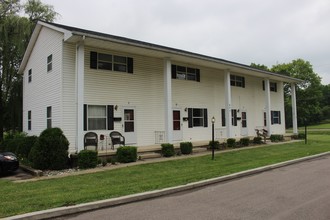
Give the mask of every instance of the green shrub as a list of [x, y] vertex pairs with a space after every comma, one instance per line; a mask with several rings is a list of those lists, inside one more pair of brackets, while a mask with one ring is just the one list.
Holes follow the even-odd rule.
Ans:
[[254, 137], [253, 142], [255, 144], [262, 144], [263, 142], [262, 141], [262, 137]]
[[66, 168], [68, 163], [68, 149], [69, 143], [63, 132], [60, 128], [51, 128], [43, 130], [39, 137], [33, 146], [29, 154], [29, 160], [31, 161], [33, 168], [44, 170], [47, 169], [57, 170]]
[[137, 160], [137, 147], [129, 146], [123, 146], [118, 148], [116, 153], [117, 161], [121, 163], [125, 163], [134, 162]]
[[36, 142], [38, 138], [37, 136], [28, 136], [23, 138], [19, 141], [19, 142], [17, 146], [16, 153], [19, 158], [22, 158], [27, 159], [30, 152], [33, 146]]
[[180, 150], [182, 154], [191, 154], [193, 149], [193, 146], [191, 142], [181, 142], [180, 145]]
[[170, 157], [175, 155], [175, 152], [173, 144], [166, 143], [161, 145], [162, 149], [161, 151], [163, 156], [166, 157]]
[[231, 148], [237, 147], [236, 146], [236, 139], [232, 138], [228, 138], [227, 141], [227, 146]]
[[93, 150], [83, 150], [78, 153], [78, 167], [82, 169], [95, 168], [97, 166], [98, 162], [98, 155], [97, 151]]
[[285, 140], [284, 139], [283, 135], [280, 135], [274, 134], [270, 136], [271, 143], [272, 142], [277, 142]]
[[240, 139], [240, 144], [243, 146], [249, 146], [250, 140], [248, 137], [245, 137]]
[[[218, 141], [214, 141], [214, 149], [215, 149], [219, 150], [220, 148], [220, 142]], [[209, 148], [212, 149], [213, 143], [212, 141], [209, 141]]]

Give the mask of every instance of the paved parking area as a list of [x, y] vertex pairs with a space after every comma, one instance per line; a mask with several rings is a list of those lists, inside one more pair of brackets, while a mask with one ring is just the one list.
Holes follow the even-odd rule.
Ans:
[[30, 174], [24, 171], [20, 168], [17, 171], [13, 172], [8, 172], [10, 173], [0, 175], [0, 178], [3, 179], [14, 181], [18, 180], [22, 180], [34, 178], [35, 177]]

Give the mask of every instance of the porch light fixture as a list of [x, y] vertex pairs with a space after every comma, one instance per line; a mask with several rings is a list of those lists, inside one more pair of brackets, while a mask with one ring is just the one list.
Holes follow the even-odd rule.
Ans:
[[117, 112], [118, 109], [118, 105], [115, 105], [114, 108]]
[[215, 117], [213, 116], [211, 120], [212, 124], [212, 160], [214, 160], [214, 151], [215, 147], [214, 144], [215, 146], [214, 141], [214, 129]]
[[183, 110], [186, 112], [187, 112], [187, 107]]

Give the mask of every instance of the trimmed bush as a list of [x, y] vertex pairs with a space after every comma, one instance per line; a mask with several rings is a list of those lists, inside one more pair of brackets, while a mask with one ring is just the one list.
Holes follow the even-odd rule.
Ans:
[[277, 142], [285, 140], [284, 139], [283, 135], [280, 135], [274, 134], [270, 136], [271, 143], [272, 142]]
[[233, 148], [236, 147], [236, 139], [232, 138], [228, 138], [227, 141], [227, 147]]
[[[220, 142], [218, 141], [214, 141], [214, 149], [219, 150], [220, 148]], [[212, 141], [209, 141], [209, 149], [212, 149], [213, 143]]]
[[262, 144], [263, 142], [262, 141], [262, 137], [254, 137], [253, 142], [255, 144]]
[[171, 157], [175, 155], [175, 152], [173, 144], [165, 143], [167, 144], [163, 144], [161, 145], [162, 149], [161, 152], [164, 157]]
[[98, 162], [98, 155], [97, 151], [93, 150], [83, 150], [78, 153], [78, 167], [81, 169], [95, 168], [97, 166]]
[[31, 161], [33, 169], [34, 168], [43, 170], [47, 169], [56, 170], [67, 168], [68, 160], [68, 149], [69, 143], [63, 132], [60, 128], [50, 128], [44, 130], [40, 135], [36, 142], [33, 146], [29, 154], [29, 160]]
[[240, 144], [243, 146], [249, 146], [250, 140], [248, 137], [244, 137], [246, 138], [241, 138], [240, 140]]
[[36, 142], [38, 138], [37, 136], [26, 136], [28, 137], [23, 137], [19, 142], [17, 146], [16, 153], [19, 158], [22, 158], [27, 159], [30, 152], [33, 146]]
[[121, 163], [126, 163], [135, 162], [137, 159], [137, 147], [129, 146], [123, 146], [118, 148], [116, 153], [117, 161]]
[[180, 150], [182, 154], [191, 154], [192, 152], [193, 146], [191, 142], [181, 142], [180, 145]]

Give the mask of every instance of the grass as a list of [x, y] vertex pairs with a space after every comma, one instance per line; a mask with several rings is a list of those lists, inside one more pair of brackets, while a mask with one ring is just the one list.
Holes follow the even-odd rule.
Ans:
[[197, 181], [221, 176], [245, 170], [319, 153], [329, 151], [330, 131], [325, 131], [320, 134], [316, 133], [309, 136], [309, 142], [306, 146], [303, 141], [289, 144], [274, 145], [261, 148], [250, 149], [216, 154], [214, 162], [209, 155], [193, 158], [140, 165], [96, 173], [30, 182], [19, 183], [15, 183], [5, 180], [0, 180], [0, 193], [3, 199], [0, 200], [0, 218], [20, 214], [41, 210], [112, 198], [142, 192], [185, 184]]

